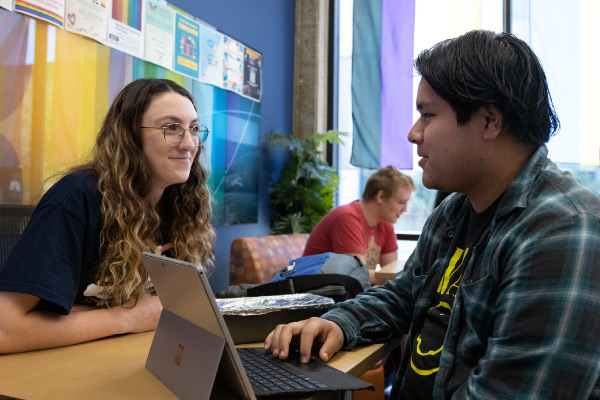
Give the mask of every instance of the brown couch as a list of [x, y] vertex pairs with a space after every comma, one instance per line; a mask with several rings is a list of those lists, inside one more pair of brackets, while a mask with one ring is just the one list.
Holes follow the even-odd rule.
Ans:
[[255, 237], [244, 237], [235, 239], [231, 244], [230, 261], [230, 285], [237, 285], [243, 283], [261, 283], [270, 279], [276, 271], [288, 265], [289, 260], [301, 257], [308, 238], [309, 234], [291, 234], [287, 235], [271, 235]]

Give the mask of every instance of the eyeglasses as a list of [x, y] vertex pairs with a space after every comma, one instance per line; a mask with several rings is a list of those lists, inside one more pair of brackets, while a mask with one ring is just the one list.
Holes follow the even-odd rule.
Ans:
[[206, 126], [202, 125], [195, 126], [188, 128], [186, 128], [179, 123], [171, 123], [161, 127], [141, 127], [139, 128], [158, 129], [162, 130], [165, 142], [172, 146], [176, 146], [181, 143], [185, 135], [186, 130], [189, 130], [192, 142], [195, 146], [200, 146], [207, 140], [209, 132], [210, 132]]

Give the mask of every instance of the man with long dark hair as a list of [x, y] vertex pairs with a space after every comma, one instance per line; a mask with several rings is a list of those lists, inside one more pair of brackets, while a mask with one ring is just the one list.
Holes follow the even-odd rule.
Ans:
[[314, 340], [321, 359], [328, 360], [337, 350], [365, 343], [382, 342], [408, 334], [407, 348], [392, 389], [392, 399], [470, 398], [475, 399], [586, 399], [600, 394], [600, 342], [596, 336], [600, 322], [600, 197], [549, 160], [545, 144], [559, 126], [541, 64], [527, 44], [511, 35], [476, 30], [440, 43], [419, 55], [414, 65], [422, 77], [415, 102], [420, 116], [407, 136], [417, 147], [425, 187], [453, 193], [438, 206], [427, 221], [419, 241], [403, 272], [394, 280], [338, 305], [324, 316], [277, 327], [266, 340], [265, 347], [279, 358], [287, 358], [291, 338], [300, 334], [300, 356], [307, 360]]

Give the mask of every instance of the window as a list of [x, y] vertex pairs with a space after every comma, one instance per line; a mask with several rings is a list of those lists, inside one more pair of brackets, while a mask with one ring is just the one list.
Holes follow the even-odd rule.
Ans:
[[[498, 32], [502, 30], [502, 0], [451, 0], [416, 0], [415, 9], [415, 58], [421, 50], [428, 48], [440, 41], [463, 33], [473, 29], [490, 29]], [[339, 36], [338, 129], [344, 132], [352, 132], [351, 76], [352, 68], [352, 2], [340, 1], [339, 26], [340, 32]], [[395, 226], [397, 232], [420, 232], [433, 207], [437, 191], [426, 189], [421, 182], [422, 171], [418, 166], [415, 146], [413, 158], [414, 162], [413, 169], [402, 171], [412, 177], [417, 187], [417, 191], [409, 203], [408, 211], [400, 218]], [[338, 148], [338, 168], [341, 179], [337, 205], [343, 205], [360, 198], [366, 181], [374, 171], [355, 167], [349, 163], [353, 139], [349, 136], [344, 139], [344, 145]], [[413, 88], [413, 98], [415, 98], [420, 77], [415, 74]], [[415, 109], [414, 120], [419, 117]]]
[[[597, 51], [591, 49], [597, 48], [596, 39], [600, 33], [597, 20], [600, 15], [600, 3], [587, 1], [557, 2], [550, 2], [539, 0], [513, 1], [511, 20], [512, 32], [518, 37], [528, 42], [540, 60], [544, 67], [556, 111], [561, 122], [561, 130], [548, 142], [549, 156], [561, 169], [569, 171], [597, 193], [600, 193], [600, 168], [598, 167], [600, 154], [600, 137], [596, 130], [596, 116], [600, 86], [597, 79], [597, 66], [600, 61], [600, 57]], [[558, 25], [577, 27], [577, 29], [556, 29]]]

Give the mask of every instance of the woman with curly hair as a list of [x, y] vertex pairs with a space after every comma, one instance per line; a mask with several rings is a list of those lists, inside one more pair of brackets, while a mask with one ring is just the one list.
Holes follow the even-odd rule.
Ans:
[[151, 285], [141, 260], [142, 251], [152, 251], [213, 268], [211, 260], [215, 234], [210, 222], [211, 211], [207, 175], [199, 160], [209, 130], [199, 123], [194, 99], [185, 89], [170, 80], [140, 79], [128, 84], [116, 98], [109, 110], [96, 141], [91, 162], [73, 168], [50, 189], [39, 202], [25, 231], [0, 272], [0, 354], [70, 345], [116, 334], [148, 331], [156, 328], [162, 307], [157, 297], [151, 295]]

